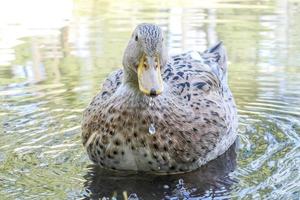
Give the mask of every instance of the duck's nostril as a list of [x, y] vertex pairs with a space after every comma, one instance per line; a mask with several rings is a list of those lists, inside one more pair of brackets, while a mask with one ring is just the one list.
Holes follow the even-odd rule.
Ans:
[[147, 62], [145, 60], [143, 64], [144, 68], [147, 68], [148, 66]]
[[156, 90], [152, 88], [150, 91], [150, 96], [154, 96], [152, 97], [157, 96]]

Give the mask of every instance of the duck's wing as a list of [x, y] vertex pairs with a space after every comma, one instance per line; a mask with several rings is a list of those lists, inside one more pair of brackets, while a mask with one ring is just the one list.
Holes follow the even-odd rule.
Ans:
[[121, 84], [121, 82], [123, 74], [123, 70], [119, 68], [119, 70], [112, 72], [103, 83], [101, 91], [94, 97], [88, 107], [84, 110], [83, 114], [82, 125], [82, 141], [85, 146], [93, 131], [91, 130], [96, 130], [99, 125], [99, 119], [100, 112], [96, 112], [96, 108], [97, 110], [99, 108], [99, 104], [101, 104], [106, 101], [105, 100], [109, 99], [110, 96], [114, 94], [117, 89]]
[[118, 70], [113, 72], [108, 76], [104, 82], [103, 82], [101, 91], [99, 95], [96, 96], [100, 97], [99, 96], [104, 100], [108, 99], [117, 89], [121, 84], [123, 75], [123, 70], [121, 69]]
[[[170, 127], [175, 127], [179, 130], [183, 130], [190, 135], [186, 137], [193, 141], [194, 146], [186, 141], [184, 136], [174, 130], [176, 137], [176, 150], [174, 154], [183, 161], [186, 152], [195, 157], [199, 156], [204, 158], [208, 152], [215, 152], [209, 155], [213, 157], [228, 148], [227, 144], [231, 143], [231, 139], [223, 139], [226, 143], [219, 142], [227, 135], [232, 136], [228, 138], [233, 138], [234, 134], [230, 133], [236, 129], [236, 112], [233, 98], [227, 84], [227, 58], [225, 49], [221, 42], [202, 53], [194, 51], [172, 57], [164, 71], [164, 79], [169, 89], [173, 92], [173, 96], [168, 100], [183, 109], [188, 115], [181, 119], [180, 118]], [[179, 148], [182, 152], [177, 154]], [[176, 107], [173, 112], [176, 113]], [[176, 127], [178, 123], [180, 126]]]

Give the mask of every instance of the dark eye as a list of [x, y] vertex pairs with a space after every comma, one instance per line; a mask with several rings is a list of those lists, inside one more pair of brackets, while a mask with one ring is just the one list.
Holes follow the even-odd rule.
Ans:
[[135, 37], [135, 41], [138, 41], [138, 36], [136, 35]]

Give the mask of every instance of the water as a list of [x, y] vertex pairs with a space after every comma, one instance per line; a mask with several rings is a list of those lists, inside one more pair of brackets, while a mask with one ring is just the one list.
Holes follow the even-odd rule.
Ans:
[[[256, 0], [234, 1], [230, 0], [214, 1], [110, 1], [106, 0], [94, 1], [70, 1], [64, 0], [42, 1], [12, 1], [3, 2], [0, 8], [0, 184], [0, 199], [82, 199], [109, 197], [123, 199], [125, 193], [132, 198], [153, 199], [227, 199], [300, 199], [300, 193], [300, 68], [300, 2], [296, 0], [260, 1]], [[239, 139], [235, 152], [233, 148], [220, 158], [195, 172], [177, 176], [153, 176], [142, 174], [120, 174], [104, 171], [91, 164], [81, 144], [80, 133], [81, 114], [84, 108], [99, 89], [102, 81], [111, 72], [121, 66], [123, 50], [136, 24], [144, 21], [159, 23], [167, 33], [166, 41], [171, 55], [187, 50], [203, 50], [221, 39], [227, 48], [230, 63], [229, 74], [229, 82], [237, 103], [239, 115]]]

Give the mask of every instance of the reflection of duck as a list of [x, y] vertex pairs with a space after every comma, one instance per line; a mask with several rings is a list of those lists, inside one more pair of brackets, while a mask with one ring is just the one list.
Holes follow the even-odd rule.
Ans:
[[[123, 195], [126, 191], [129, 197], [130, 194], [136, 193], [139, 198], [144, 199], [165, 199], [164, 196], [175, 196], [179, 197], [183, 195], [187, 195], [201, 197], [205, 195], [214, 196], [215, 193], [219, 197], [224, 195], [228, 196], [231, 186], [235, 181], [227, 175], [234, 170], [236, 165], [236, 160], [235, 145], [232, 145], [228, 151], [216, 159], [212, 161], [195, 171], [189, 173], [164, 176], [154, 175], [148, 175], [146, 176], [140, 172], [132, 174], [107, 170], [96, 166], [90, 166], [89, 172], [83, 177], [86, 179], [85, 186], [86, 190], [89, 191], [89, 198], [94, 199], [100, 199], [103, 197], [110, 197], [114, 196], [118, 199], [124, 199]], [[184, 184], [182, 187], [178, 187], [178, 183], [181, 178]], [[193, 189], [197, 189], [194, 192]]]
[[110, 75], [103, 85], [102, 91], [95, 97], [84, 113], [82, 127], [82, 133], [83, 143], [86, 148], [91, 160], [103, 167], [122, 170], [153, 171], [159, 173], [172, 173], [190, 171], [195, 169], [220, 155], [226, 151], [234, 141], [236, 137], [237, 117], [235, 104], [227, 83], [227, 72], [226, 53], [224, 47], [220, 43], [201, 54], [197, 52], [192, 52], [173, 56], [167, 63], [162, 31], [158, 26], [150, 24], [140, 24], [134, 31], [124, 54], [123, 62], [124, 68]]

